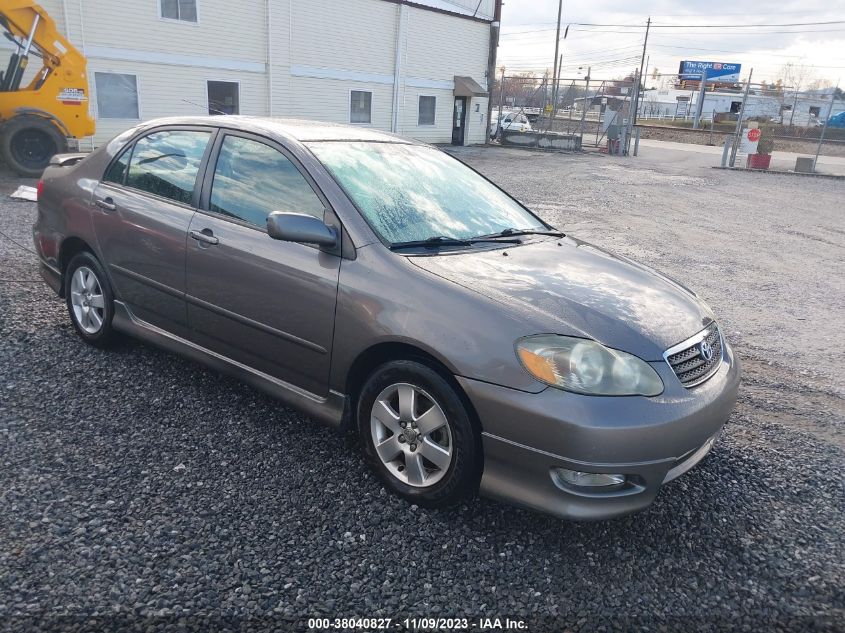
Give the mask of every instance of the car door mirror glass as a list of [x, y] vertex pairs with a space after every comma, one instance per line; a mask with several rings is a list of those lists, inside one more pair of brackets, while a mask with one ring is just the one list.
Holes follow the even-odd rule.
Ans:
[[276, 211], [269, 214], [267, 218], [267, 230], [270, 237], [277, 240], [317, 245], [323, 247], [331, 248], [337, 245], [338, 240], [337, 231], [312, 215], [289, 212]]

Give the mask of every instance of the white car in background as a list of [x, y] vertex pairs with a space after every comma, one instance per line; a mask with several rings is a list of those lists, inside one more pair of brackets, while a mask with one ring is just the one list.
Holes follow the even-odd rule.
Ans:
[[501, 122], [501, 129], [515, 130], [521, 132], [529, 132], [533, 131], [531, 124], [527, 117], [521, 112], [503, 111], [501, 115], [495, 120], [491, 122], [491, 127], [490, 132], [491, 138], [495, 138], [498, 134], [499, 122]]

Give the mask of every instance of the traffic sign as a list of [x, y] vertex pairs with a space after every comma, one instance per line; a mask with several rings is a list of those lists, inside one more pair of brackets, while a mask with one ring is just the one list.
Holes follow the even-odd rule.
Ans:
[[759, 129], [753, 128], [744, 128], [743, 133], [738, 150], [740, 154], [756, 154], [757, 150], [758, 142], [760, 138], [760, 133]]

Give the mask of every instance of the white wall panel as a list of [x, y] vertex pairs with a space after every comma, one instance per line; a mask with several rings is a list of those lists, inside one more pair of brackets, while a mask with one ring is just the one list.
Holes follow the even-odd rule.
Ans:
[[[400, 14], [404, 15], [397, 122], [398, 133], [431, 142], [448, 143], [451, 139], [454, 75], [470, 76], [484, 86], [490, 24], [383, 0], [243, 0], [235, 4], [218, 0], [198, 0], [198, 23], [178, 22], [159, 18], [159, 0], [116, 2], [109, 0], [42, 0], [42, 4], [70, 40], [88, 55], [92, 113], [97, 114], [93, 72], [106, 71], [138, 75], [141, 118], [203, 113], [206, 102], [206, 79], [240, 81], [240, 110], [244, 114], [305, 117], [346, 123], [349, 119], [349, 91], [356, 88], [373, 91], [372, 126], [390, 131], [393, 114], [393, 90]], [[474, 105], [487, 100], [469, 100], [468, 143], [484, 142], [486, 126], [484, 104], [476, 114]], [[415, 0], [416, 3], [466, 15], [474, 12], [479, 0]], [[436, 125], [418, 126], [418, 94], [437, 95]], [[134, 123], [102, 118], [94, 141], [98, 144]], [[488, 19], [493, 13], [493, 0], [482, 0], [477, 15]]]

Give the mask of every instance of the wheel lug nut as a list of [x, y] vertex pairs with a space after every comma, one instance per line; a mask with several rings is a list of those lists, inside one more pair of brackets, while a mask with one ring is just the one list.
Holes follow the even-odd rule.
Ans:
[[413, 451], [415, 451], [417, 447], [417, 445], [415, 444], [411, 444], [410, 446], [410, 450]]
[[403, 428], [406, 428], [407, 424], [406, 422], [400, 422], [400, 426]]
[[401, 443], [405, 443], [405, 438], [401, 436], [399, 436], [398, 441]]

